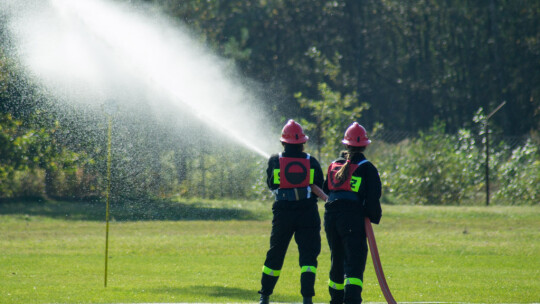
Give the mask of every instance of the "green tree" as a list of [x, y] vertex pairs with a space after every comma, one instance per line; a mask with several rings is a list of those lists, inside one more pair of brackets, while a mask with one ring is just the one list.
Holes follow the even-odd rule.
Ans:
[[334, 157], [342, 146], [341, 142], [344, 132], [351, 123], [360, 119], [363, 111], [369, 108], [368, 104], [359, 102], [356, 92], [343, 95], [338, 91], [331, 89], [328, 83], [324, 82], [336, 83], [341, 76], [341, 69], [339, 64], [340, 54], [335, 54], [333, 60], [329, 60], [323, 56], [316, 48], [311, 48], [311, 52], [310, 56], [315, 62], [321, 81], [317, 86], [319, 96], [315, 99], [304, 97], [301, 92], [296, 93], [295, 97], [302, 108], [308, 110], [311, 120], [303, 119], [300, 121], [305, 128], [313, 137], [310, 142], [315, 143], [317, 151], [317, 157], [322, 160], [329, 160]]
[[[539, 129], [540, 101], [539, 79], [540, 75], [540, 22], [538, 16], [540, 2], [500, 0], [481, 1], [461, 0], [444, 1], [436, 0], [402, 1], [348, 0], [328, 1], [200, 1], [162, 1], [154, 0], [164, 6], [165, 10], [198, 30], [219, 53], [234, 59], [241, 70], [248, 76], [263, 84], [267, 89], [269, 107], [281, 116], [289, 116], [292, 110], [308, 118], [309, 114], [292, 98], [295, 92], [301, 92], [306, 99], [317, 99], [320, 95], [318, 84], [324, 82], [343, 96], [356, 92], [359, 101], [371, 104], [364, 116], [364, 125], [369, 128], [381, 122], [388, 130], [405, 130], [411, 132], [429, 129], [434, 120], [444, 121], [449, 132], [456, 132], [461, 128], [470, 128], [472, 116], [477, 108], [492, 109], [506, 99], [508, 105], [492, 122], [501, 126], [506, 134], [522, 134]], [[320, 51], [323, 57], [332, 58], [339, 52], [340, 76], [332, 83], [321, 79], [319, 67], [311, 55], [312, 48]]]

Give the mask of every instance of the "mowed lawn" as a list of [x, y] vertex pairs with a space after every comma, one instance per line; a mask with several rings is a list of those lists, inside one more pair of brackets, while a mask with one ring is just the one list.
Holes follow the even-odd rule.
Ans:
[[[107, 303], [194, 302], [217, 303], [257, 302], [261, 268], [268, 248], [271, 223], [270, 202], [178, 202], [183, 207], [163, 206], [152, 208], [155, 215], [145, 217], [143, 211], [127, 213], [112, 209], [113, 220], [110, 225], [108, 287], [104, 287], [105, 222], [103, 205], [75, 203], [0, 203], [0, 303]], [[464, 302], [487, 303], [525, 303], [540, 302], [540, 207], [458, 207], [392, 206], [384, 205], [382, 223], [374, 226], [384, 271], [393, 294], [398, 302]], [[271, 302], [300, 302], [298, 252], [293, 239]], [[321, 234], [323, 240], [317, 275], [315, 303], [329, 302], [327, 285], [330, 257], [323, 228]], [[369, 256], [364, 281], [364, 302], [384, 302]]]

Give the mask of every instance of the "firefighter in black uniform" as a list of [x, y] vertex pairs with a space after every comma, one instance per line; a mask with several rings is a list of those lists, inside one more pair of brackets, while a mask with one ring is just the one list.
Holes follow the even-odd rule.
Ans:
[[363, 153], [365, 149], [371, 142], [362, 126], [355, 122], [346, 130], [342, 143], [348, 148], [329, 167], [323, 190], [330, 195], [325, 205], [324, 226], [331, 253], [331, 266], [329, 282], [329, 291], [331, 298], [330, 304], [343, 303], [362, 303], [363, 278], [368, 250], [364, 222], [364, 217], [368, 217], [372, 223], [378, 224], [382, 214], [380, 202], [381, 190], [381, 184], [378, 172], [375, 166], [366, 159]]
[[317, 258], [321, 249], [320, 226], [320, 217], [318, 212], [317, 197], [311, 192], [310, 183], [322, 187], [324, 176], [319, 163], [316, 159], [303, 151], [304, 143], [309, 139], [303, 132], [302, 127], [293, 120], [289, 120], [282, 130], [282, 135], [280, 139], [284, 148], [283, 152], [271, 156], [268, 162], [267, 175], [267, 184], [276, 197], [272, 208], [273, 214], [272, 227], [270, 239], [270, 248], [267, 253], [262, 272], [260, 299], [260, 304], [267, 304], [277, 282], [281, 271], [288, 246], [293, 235], [298, 246], [299, 256], [301, 291], [304, 303], [311, 304], [314, 293], [315, 278], [317, 267]]

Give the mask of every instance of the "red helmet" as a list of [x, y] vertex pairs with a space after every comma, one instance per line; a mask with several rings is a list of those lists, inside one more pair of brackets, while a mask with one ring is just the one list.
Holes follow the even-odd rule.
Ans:
[[368, 137], [365, 128], [356, 122], [355, 122], [349, 126], [344, 135], [344, 139], [342, 141], [343, 144], [356, 147], [368, 146], [371, 142]]
[[294, 121], [291, 118], [283, 128], [282, 131], [282, 135], [280, 139], [280, 141], [285, 143], [292, 144], [298, 144], [305, 143], [308, 139], [309, 137], [305, 135], [301, 126], [301, 125]]

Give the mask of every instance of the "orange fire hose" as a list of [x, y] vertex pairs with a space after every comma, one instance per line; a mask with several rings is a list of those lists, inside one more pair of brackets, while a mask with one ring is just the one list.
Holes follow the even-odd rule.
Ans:
[[[375, 237], [371, 223], [367, 216], [365, 219], [365, 228], [372, 259], [378, 281], [382, 292], [388, 304], [396, 304], [396, 301], [391, 293], [385, 278], [380, 259], [376, 243]], [[316, 185], [310, 185], [313, 193], [326, 202], [328, 200], [328, 196]]]

